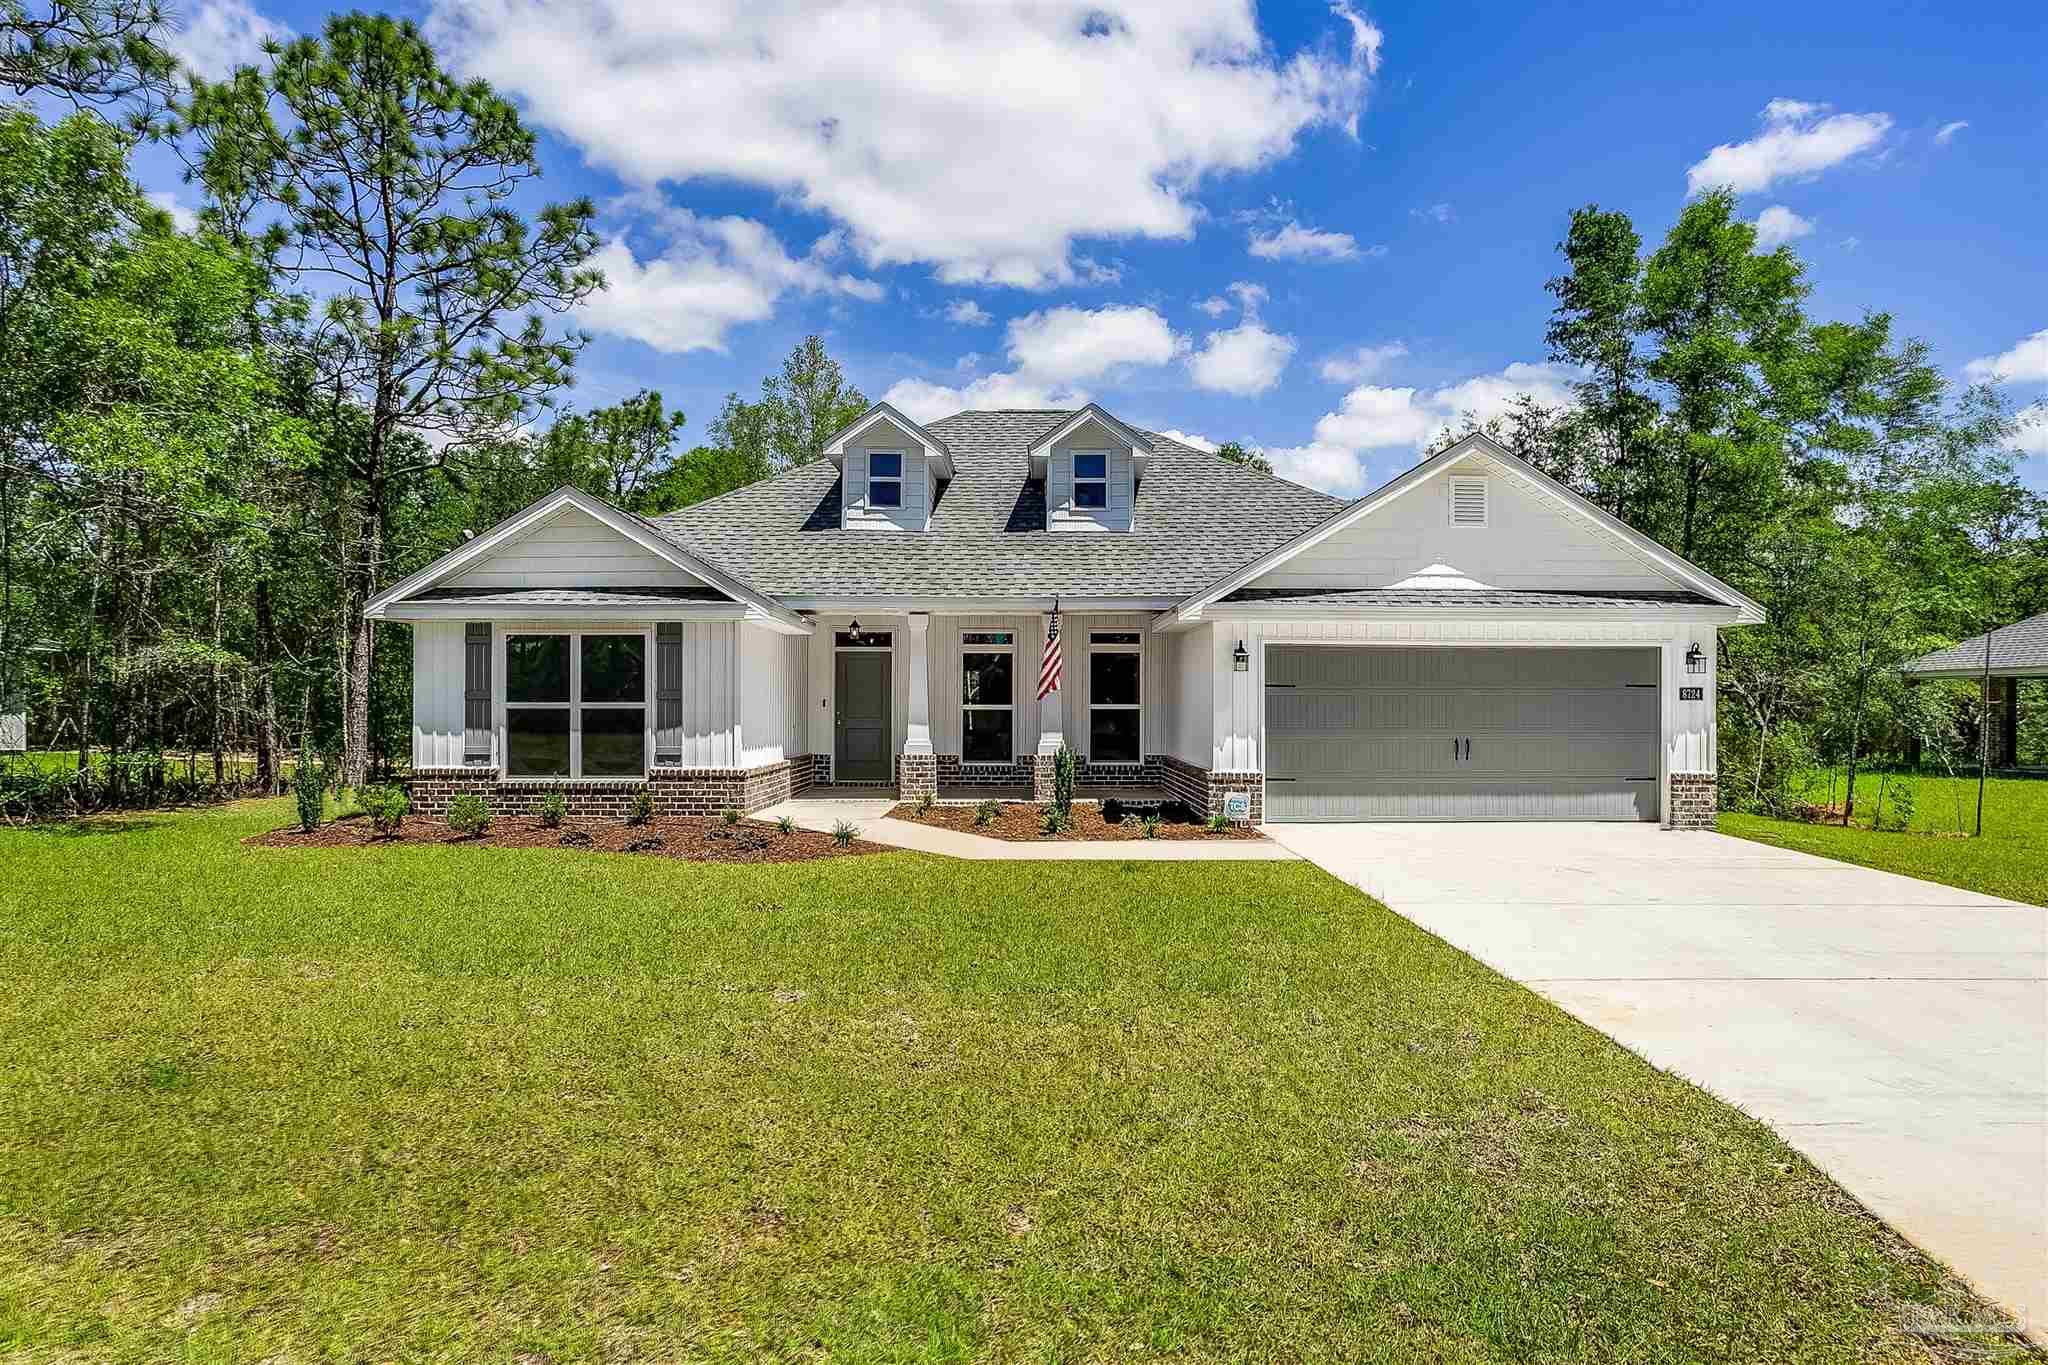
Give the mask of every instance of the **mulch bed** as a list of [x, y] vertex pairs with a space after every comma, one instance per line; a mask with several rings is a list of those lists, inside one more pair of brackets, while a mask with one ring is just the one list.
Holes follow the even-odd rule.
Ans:
[[[1143, 839], [1142, 812], [1116, 823], [1104, 818], [1105, 805], [1077, 802], [1072, 807], [1073, 823], [1069, 831], [1049, 836], [1040, 831], [1045, 807], [1034, 803], [1002, 802], [994, 822], [983, 827], [975, 825], [975, 805], [940, 804], [922, 812], [913, 804], [899, 804], [888, 812], [889, 818], [1011, 841], [1069, 840], [1110, 841]], [[1163, 840], [1207, 840], [1256, 839], [1262, 837], [1254, 827], [1234, 824], [1221, 831], [1213, 831], [1186, 811], [1168, 807], [1162, 814], [1156, 837]], [[1119, 812], [1112, 802], [1107, 808], [1114, 814]]]
[[731, 827], [714, 818], [658, 817], [641, 826], [615, 821], [567, 820], [559, 827], [546, 827], [535, 817], [495, 817], [484, 834], [472, 838], [457, 834], [442, 820], [408, 816], [396, 835], [378, 835], [367, 818], [353, 817], [329, 822], [310, 835], [292, 826], [249, 838], [247, 844], [279, 848], [364, 848], [403, 844], [473, 845], [506, 848], [566, 848], [725, 863], [772, 863], [804, 861], [890, 851], [884, 846], [856, 839], [842, 849], [829, 834], [799, 829], [785, 836], [772, 824], [747, 819]]

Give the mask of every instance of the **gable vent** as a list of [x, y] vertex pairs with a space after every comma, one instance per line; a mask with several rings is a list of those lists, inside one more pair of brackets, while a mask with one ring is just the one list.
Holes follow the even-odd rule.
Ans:
[[1488, 524], [1488, 484], [1486, 479], [1473, 477], [1454, 477], [1449, 479], [1449, 517], [1451, 525], [1483, 527]]

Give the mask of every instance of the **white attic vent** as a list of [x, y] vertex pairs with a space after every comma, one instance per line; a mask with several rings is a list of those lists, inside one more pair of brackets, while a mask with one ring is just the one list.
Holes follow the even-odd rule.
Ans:
[[1482, 477], [1450, 477], [1449, 482], [1449, 521], [1452, 526], [1485, 527], [1488, 520], [1488, 481]]

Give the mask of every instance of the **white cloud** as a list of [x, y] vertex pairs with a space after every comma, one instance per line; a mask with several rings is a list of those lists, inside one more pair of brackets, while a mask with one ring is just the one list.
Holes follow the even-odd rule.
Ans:
[[1319, 372], [1324, 380], [1334, 383], [1356, 384], [1380, 374], [1394, 361], [1407, 355], [1405, 343], [1397, 341], [1378, 346], [1360, 346], [1351, 351], [1330, 356], [1322, 362]]
[[1513, 363], [1496, 374], [1482, 375], [1432, 389], [1360, 385], [1346, 393], [1336, 410], [1318, 419], [1311, 441], [1302, 447], [1269, 451], [1279, 474], [1339, 494], [1355, 494], [1365, 488], [1369, 455], [1395, 449], [1416, 453], [1442, 432], [1459, 427], [1467, 413], [1482, 422], [1506, 413], [1517, 397], [1525, 393], [1550, 406], [1571, 402], [1574, 371], [1555, 364]]
[[823, 235], [804, 258], [791, 258], [772, 232], [757, 221], [740, 217], [699, 218], [681, 209], [663, 212], [658, 228], [666, 243], [659, 254], [642, 260], [621, 236], [606, 241], [590, 262], [605, 273], [609, 288], [592, 296], [580, 309], [580, 322], [593, 330], [636, 339], [663, 353], [680, 354], [699, 350], [724, 351], [729, 328], [769, 318], [781, 296], [793, 291], [875, 302], [884, 294], [878, 283], [831, 270], [826, 263], [843, 245], [835, 232]]
[[958, 299], [949, 304], [943, 313], [947, 320], [960, 325], [976, 326], [985, 325], [992, 320], [992, 316], [975, 301], [971, 299]]
[[1724, 186], [1741, 193], [1759, 192], [1783, 178], [1812, 176], [1877, 147], [1892, 127], [1892, 117], [1886, 113], [1828, 114], [1826, 105], [1774, 98], [1761, 114], [1762, 132], [1746, 142], [1719, 144], [1687, 171], [1689, 195]]
[[1845, 250], [1854, 251], [1860, 248], [1861, 242], [1860, 237], [1852, 235], [1841, 239], [1838, 245]]
[[1974, 382], [1998, 381], [2028, 383], [2048, 383], [2048, 327], [2018, 342], [2011, 348], [2001, 354], [1973, 359], [1964, 366], [1965, 376]]
[[1169, 428], [1158, 431], [1156, 434], [1208, 453], [1213, 453], [1219, 448], [1219, 444], [1202, 435]]
[[1447, 224], [1455, 219], [1454, 207], [1448, 202], [1438, 202], [1428, 206], [1411, 209], [1410, 216], [1422, 220], [1442, 224]]
[[1248, 250], [1252, 256], [1264, 259], [1289, 260], [1312, 262], [1336, 262], [1356, 259], [1363, 255], [1385, 255], [1385, 246], [1375, 246], [1362, 251], [1351, 234], [1307, 227], [1291, 220], [1268, 232], [1253, 230], [1249, 235]]
[[916, 420], [931, 420], [967, 408], [1075, 407], [1088, 400], [1087, 382], [1132, 369], [1162, 367], [1182, 352], [1187, 344], [1154, 309], [1137, 306], [1110, 306], [1093, 310], [1063, 307], [1034, 312], [1012, 320], [1007, 329], [1007, 352], [1012, 368], [958, 385], [943, 385], [917, 379], [899, 381], [883, 396]]
[[1296, 349], [1294, 338], [1270, 331], [1254, 317], [1249, 317], [1234, 328], [1210, 333], [1199, 350], [1188, 358], [1191, 377], [1199, 388], [1242, 396], [1255, 396], [1274, 387]]
[[1960, 132], [1970, 126], [1969, 121], [1954, 121], [1943, 125], [1934, 135], [1934, 142], [1938, 145], [1946, 145]]
[[168, 40], [169, 49], [187, 69], [209, 79], [220, 80], [242, 65], [259, 64], [263, 60], [262, 43], [268, 38], [288, 37], [291, 30], [259, 13], [244, 0], [199, 0]]
[[1219, 317], [1231, 311], [1236, 305], [1228, 299], [1218, 295], [1197, 302], [1195, 306], [1198, 310], [1211, 317]]
[[1194, 194], [1207, 176], [1260, 169], [1291, 154], [1304, 132], [1329, 126], [1353, 134], [1380, 56], [1381, 32], [1341, 0], [1331, 6], [1337, 32], [1290, 54], [1276, 51], [1246, 0], [1130, 0], [1112, 23], [1072, 6], [1001, 0], [966, 8], [936, 0], [905, 0], [883, 12], [864, 0], [798, 5], [726, 0], [655, 6], [634, 0], [430, 0], [430, 31], [455, 64], [522, 98], [532, 119], [579, 145], [587, 159], [641, 186], [716, 176], [770, 189], [846, 225], [866, 264], [931, 263], [942, 280], [1040, 287], [1117, 270], [1073, 257], [1077, 239], [1187, 238], [1201, 213]]
[[1756, 222], [1756, 245], [1758, 249], [1768, 251], [1784, 243], [1811, 234], [1814, 230], [1815, 224], [1784, 205], [1773, 205], [1763, 210]]
[[2017, 414], [2019, 426], [2011, 444], [2026, 455], [2048, 457], [2048, 402], [2040, 402], [2028, 406]]
[[198, 224], [197, 212], [180, 201], [174, 191], [151, 191], [147, 196], [150, 203], [170, 215], [176, 228], [181, 232], [188, 233], [196, 231]]

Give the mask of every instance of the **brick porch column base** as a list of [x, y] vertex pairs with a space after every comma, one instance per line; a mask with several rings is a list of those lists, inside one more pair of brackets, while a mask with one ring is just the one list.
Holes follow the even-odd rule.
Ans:
[[911, 802], [926, 794], [936, 795], [938, 776], [938, 761], [935, 753], [906, 753], [899, 756], [898, 770], [899, 786], [899, 801]]
[[1039, 804], [1049, 803], [1054, 799], [1056, 759], [1054, 755], [1039, 753], [1030, 756], [1032, 778], [1033, 800]]
[[1670, 828], [1675, 829], [1711, 829], [1715, 827], [1718, 804], [1718, 787], [1716, 775], [1711, 773], [1675, 773], [1670, 774]]

